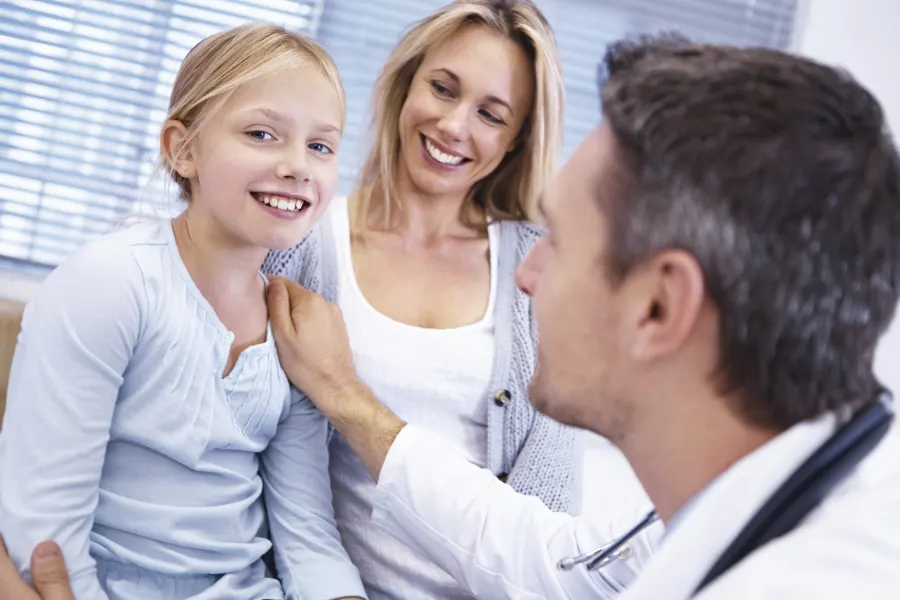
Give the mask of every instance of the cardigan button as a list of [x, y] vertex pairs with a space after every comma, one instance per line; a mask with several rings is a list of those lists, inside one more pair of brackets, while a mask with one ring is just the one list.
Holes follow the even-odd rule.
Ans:
[[511, 401], [511, 393], [507, 390], [500, 390], [495, 393], [494, 400], [495, 405], [499, 407], [504, 407], [508, 405]]

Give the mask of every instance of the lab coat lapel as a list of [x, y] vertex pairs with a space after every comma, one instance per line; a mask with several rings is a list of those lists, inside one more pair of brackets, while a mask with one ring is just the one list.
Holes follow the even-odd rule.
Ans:
[[676, 529], [663, 540], [661, 548], [627, 592], [621, 596], [622, 600], [658, 600], [662, 598], [674, 600], [688, 599], [717, 559], [763, 504], [795, 469], [813, 453], [835, 431], [835, 420], [832, 414], [818, 420], [798, 424], [740, 461], [715, 480], [702, 492]]

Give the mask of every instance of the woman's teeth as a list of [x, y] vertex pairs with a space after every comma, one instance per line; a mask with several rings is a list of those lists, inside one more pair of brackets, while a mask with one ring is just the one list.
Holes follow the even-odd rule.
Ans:
[[441, 151], [425, 136], [425, 146], [430, 156], [442, 164], [453, 165], [459, 165], [464, 159], [464, 157], [448, 154]]
[[258, 199], [257, 200], [274, 208], [286, 211], [301, 211], [307, 203], [301, 200], [289, 200], [283, 197], [270, 195], [258, 194], [254, 196]]

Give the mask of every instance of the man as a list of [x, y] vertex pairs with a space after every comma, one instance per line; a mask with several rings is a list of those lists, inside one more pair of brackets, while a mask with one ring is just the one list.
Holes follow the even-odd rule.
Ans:
[[711, 568], [772, 494], [835, 432], [848, 413], [870, 404], [882, 390], [871, 372], [874, 347], [892, 318], [900, 293], [900, 158], [884, 130], [883, 113], [870, 94], [838, 71], [774, 51], [692, 46], [683, 42], [648, 40], [614, 46], [605, 57], [608, 77], [602, 87], [604, 123], [584, 141], [541, 201], [549, 231], [518, 270], [519, 286], [531, 295], [540, 338], [539, 363], [529, 399], [548, 415], [606, 436], [624, 452], [666, 526], [665, 539], [649, 529], [622, 550], [622, 559], [595, 571], [557, 569], [559, 560], [591, 551], [629, 529], [629, 522], [600, 524], [550, 512], [536, 499], [518, 495], [488, 472], [469, 464], [426, 432], [401, 422], [356, 378], [339, 309], [295, 285], [277, 280], [269, 287], [270, 312], [282, 362], [293, 382], [303, 388], [353, 447], [379, 484], [375, 520], [458, 578], [479, 598], [608, 598], [624, 590], [626, 600], [780, 598], [896, 598], [900, 587], [900, 447], [900, 435], [889, 436], [796, 527], [750, 554], [697, 593]]

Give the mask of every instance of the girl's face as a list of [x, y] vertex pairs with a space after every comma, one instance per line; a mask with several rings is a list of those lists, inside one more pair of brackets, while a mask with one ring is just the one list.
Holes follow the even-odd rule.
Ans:
[[493, 172], [500, 164], [507, 152], [514, 148], [519, 134], [531, 110], [534, 92], [534, 85], [531, 62], [522, 49], [506, 37], [480, 25], [470, 25], [464, 27], [448, 40], [428, 52], [414, 77], [400, 116], [399, 125], [402, 163], [414, 187], [429, 196], [466, 194], [473, 185]]
[[284, 249], [295, 245], [324, 212], [335, 191], [338, 179], [337, 152], [341, 136], [342, 111], [339, 98], [329, 80], [313, 66], [282, 71], [252, 81], [236, 90], [205, 124], [191, 145], [189, 156], [179, 168], [188, 169], [191, 182], [191, 213], [200, 211], [217, 223], [223, 234], [238, 243], [270, 249]]

